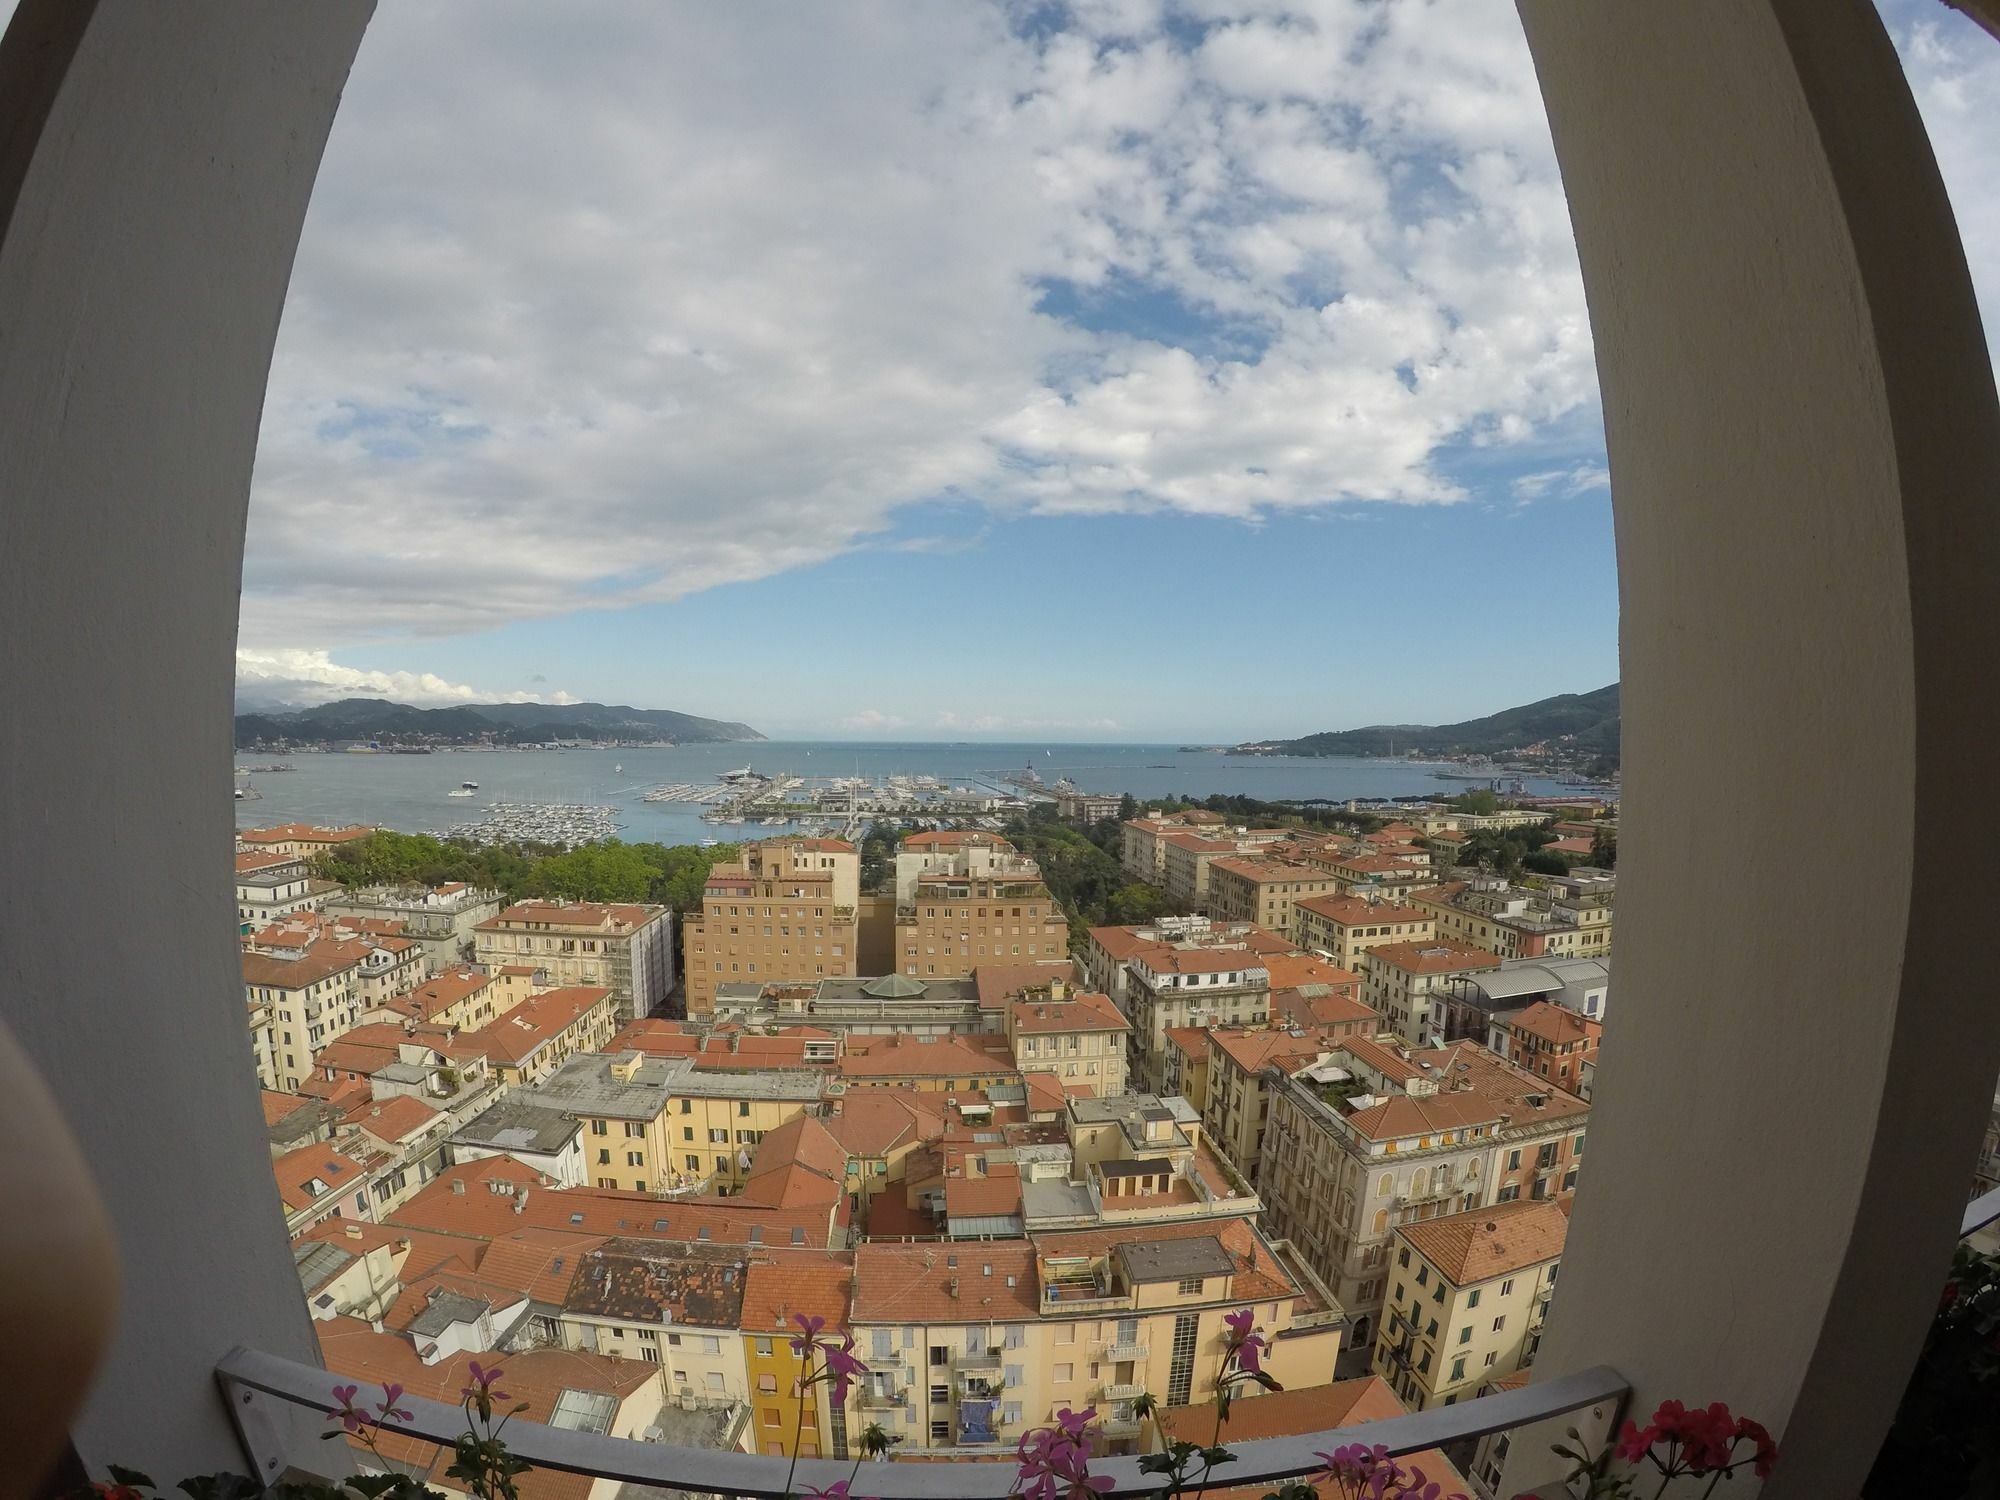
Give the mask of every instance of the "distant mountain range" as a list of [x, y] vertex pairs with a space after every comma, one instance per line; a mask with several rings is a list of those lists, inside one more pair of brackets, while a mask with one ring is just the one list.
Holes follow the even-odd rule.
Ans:
[[1620, 684], [1614, 683], [1589, 693], [1560, 695], [1470, 721], [1443, 725], [1374, 725], [1350, 730], [1321, 732], [1296, 739], [1253, 742], [1237, 747], [1240, 752], [1310, 756], [1383, 756], [1409, 753], [1505, 755], [1547, 743], [1578, 758], [1601, 757], [1616, 761], [1620, 751]]
[[406, 745], [516, 744], [566, 740], [660, 743], [759, 741], [765, 737], [747, 725], [698, 717], [674, 711], [592, 703], [552, 705], [531, 703], [468, 705], [424, 709], [380, 699], [352, 698], [298, 710], [241, 713], [235, 717], [235, 744], [239, 748], [285, 743], [367, 740]]

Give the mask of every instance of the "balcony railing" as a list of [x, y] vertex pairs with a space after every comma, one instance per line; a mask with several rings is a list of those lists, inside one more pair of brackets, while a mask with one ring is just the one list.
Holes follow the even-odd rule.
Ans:
[[[1600, 1419], [1615, 1427], [1630, 1386], [1615, 1370], [1602, 1366], [1431, 1411], [1308, 1434], [1231, 1443], [1236, 1460], [1215, 1476], [1219, 1488], [1263, 1484], [1316, 1472], [1324, 1466], [1317, 1453], [1351, 1442], [1367, 1442], [1399, 1455], [1451, 1444], [1596, 1406], [1608, 1407]], [[755, 1497], [782, 1497], [787, 1492], [788, 1460], [733, 1451], [678, 1448], [517, 1421], [506, 1431], [509, 1450], [540, 1469], [668, 1488]], [[253, 1473], [269, 1479], [303, 1457], [285, 1446], [288, 1430], [276, 1408], [290, 1405], [327, 1414], [340, 1406], [332, 1393], [341, 1375], [240, 1347], [224, 1357], [216, 1372]], [[1013, 1464], [889, 1464], [871, 1465], [867, 1492], [883, 1500], [1002, 1500], [1015, 1489]], [[384, 1430], [451, 1447], [466, 1425], [460, 1407], [405, 1394], [400, 1403], [412, 1417], [383, 1423]], [[1130, 1457], [1098, 1460], [1092, 1468], [1113, 1481], [1105, 1500], [1157, 1494], [1161, 1485]], [[792, 1488], [822, 1487], [850, 1476], [850, 1461], [801, 1458]], [[2000, 1197], [1988, 1218], [2000, 1218]]]
[[1142, 1383], [1128, 1382], [1126, 1383], [1106, 1383], [1102, 1388], [1102, 1398], [1109, 1401], [1133, 1400], [1145, 1392], [1145, 1387]]
[[1149, 1354], [1149, 1346], [1143, 1343], [1112, 1343], [1104, 1346], [1104, 1358], [1112, 1363], [1145, 1361]]

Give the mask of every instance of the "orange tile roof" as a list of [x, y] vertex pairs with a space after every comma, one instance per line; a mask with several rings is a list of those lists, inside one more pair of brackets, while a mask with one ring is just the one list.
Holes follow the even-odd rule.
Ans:
[[246, 874], [269, 868], [295, 863], [298, 856], [266, 851], [245, 851], [235, 854], [235, 871], [239, 874]]
[[894, 1150], [942, 1134], [946, 1125], [941, 1101], [936, 1096], [915, 1091], [862, 1089], [848, 1092], [837, 1101], [836, 1112], [822, 1121], [846, 1153], [857, 1158], [885, 1158]]
[[351, 1106], [345, 1117], [345, 1123], [357, 1126], [387, 1145], [393, 1145], [429, 1127], [442, 1116], [439, 1111], [415, 1096], [400, 1095], [381, 1100], [370, 1100]]
[[543, 1227], [529, 1227], [495, 1237], [479, 1261], [478, 1269], [481, 1279], [521, 1291], [537, 1302], [560, 1305], [565, 1299], [578, 1269], [588, 1252], [605, 1243], [607, 1237], [577, 1234]]
[[1296, 989], [1274, 989], [1271, 996], [1273, 1021], [1281, 1017], [1290, 1024], [1306, 1026], [1327, 1025], [1367, 1024], [1382, 1021], [1379, 1013], [1361, 1001], [1346, 994], [1309, 994]]
[[1139, 929], [1128, 926], [1107, 926], [1088, 929], [1090, 938], [1115, 961], [1122, 961], [1129, 958], [1141, 948], [1153, 946], [1157, 940], [1140, 936]]
[[1018, 1174], [996, 1175], [983, 1178], [949, 1178], [944, 1186], [947, 1215], [964, 1216], [1002, 1216], [1019, 1214], [1022, 1210], [1022, 1190]]
[[1121, 1244], [1144, 1244], [1167, 1240], [1213, 1237], [1231, 1257], [1236, 1267], [1231, 1284], [1231, 1297], [1240, 1302], [1267, 1300], [1293, 1295], [1299, 1288], [1250, 1224], [1238, 1218], [1224, 1221], [1199, 1221], [1181, 1224], [1046, 1233], [1035, 1236], [1035, 1247], [1044, 1256], [1105, 1255]]
[[[288, 1210], [297, 1211], [309, 1208], [332, 1194], [355, 1185], [365, 1175], [362, 1165], [324, 1142], [307, 1145], [273, 1159], [272, 1170], [283, 1202]], [[325, 1184], [326, 1191], [316, 1192], [307, 1184], [315, 1179]]]
[[[465, 1351], [427, 1366], [409, 1340], [393, 1333], [377, 1333], [358, 1319], [338, 1318], [315, 1323], [326, 1369], [370, 1387], [396, 1382], [410, 1394], [456, 1406], [462, 1389], [471, 1384], [470, 1364], [493, 1365], [496, 1355]], [[661, 1375], [658, 1365], [547, 1347], [497, 1356], [505, 1369], [504, 1387], [529, 1409], [512, 1422], [546, 1422], [565, 1389], [610, 1395], [622, 1405]], [[455, 1484], [443, 1474], [454, 1458], [452, 1449], [416, 1439], [376, 1434], [382, 1457], [410, 1467], [417, 1476], [447, 1489]], [[521, 1500], [586, 1500], [598, 1482], [589, 1476], [538, 1468], [516, 1478]], [[615, 1436], [635, 1436], [632, 1421], [615, 1423]]]
[[1210, 864], [1211, 876], [1217, 871], [1225, 871], [1256, 884], [1283, 882], [1294, 883], [1302, 882], [1327, 883], [1331, 876], [1323, 869], [1265, 856], [1217, 858]]
[[301, 989], [356, 968], [367, 955], [368, 948], [360, 943], [316, 942], [302, 956], [291, 958], [247, 951], [241, 954], [242, 981], [248, 986]]
[[[1412, 1052], [1409, 1060], [1443, 1088], [1453, 1088], [1486, 1099], [1518, 1120], [1555, 1120], [1588, 1113], [1590, 1105], [1578, 1096], [1503, 1059], [1481, 1044], [1463, 1040], [1443, 1048]], [[1542, 1099], [1540, 1107], [1530, 1103], [1531, 1099]]]
[[1022, 1000], [1013, 1002], [1011, 1008], [1015, 1031], [1020, 1034], [1129, 1031], [1129, 1024], [1107, 995], [1095, 992], [1079, 992], [1062, 1001]]
[[548, 990], [529, 998], [481, 1028], [463, 1034], [463, 1039], [481, 1049], [490, 1059], [510, 1064], [518, 1064], [586, 1018], [610, 1005], [611, 990], [602, 987], [576, 986]]
[[1580, 1015], [1558, 1004], [1547, 1001], [1536, 1001], [1505, 1020], [1504, 1024], [1513, 1030], [1534, 1035], [1553, 1045], [1595, 1041], [1602, 1033], [1601, 1022]]
[[1191, 1058], [1200, 1059], [1208, 1056], [1210, 1030], [1205, 1027], [1186, 1026], [1168, 1028], [1165, 1033], [1168, 1044], [1178, 1048]]
[[1563, 854], [1590, 855], [1595, 848], [1593, 840], [1584, 838], [1560, 838], [1550, 842], [1543, 847], [1552, 851]]
[[1311, 985], [1323, 986], [1352, 995], [1358, 992], [1364, 980], [1361, 974], [1330, 963], [1310, 953], [1272, 954], [1265, 960], [1272, 988], [1299, 988]]
[[609, 929], [616, 933], [629, 931], [666, 915], [667, 907], [638, 903], [555, 902], [531, 900], [510, 905], [493, 918], [479, 924], [476, 931], [517, 931], [517, 924], [529, 923], [594, 930]]
[[377, 831], [374, 827], [365, 825], [351, 825], [341, 828], [324, 828], [295, 822], [264, 828], [240, 831], [235, 837], [243, 843], [315, 842], [334, 843], [351, 841], [368, 836]]
[[1025, 1239], [926, 1244], [865, 1242], [856, 1248], [853, 1317], [856, 1322], [890, 1322], [976, 1323], [1036, 1318], [1038, 1311], [1034, 1248]]
[[1054, 1073], [1038, 1069], [1030, 1069], [1023, 1074], [1027, 1097], [1027, 1107], [1032, 1112], [1061, 1111], [1065, 1107], [1068, 1095]]
[[1056, 979], [1073, 986], [1078, 978], [1073, 960], [1061, 960], [1014, 964], [981, 964], [974, 969], [973, 978], [981, 1010], [998, 1009], [1026, 990], [1045, 989]]
[[1289, 1065], [1311, 1057], [1315, 1059], [1331, 1049], [1331, 1044], [1315, 1035], [1296, 1035], [1286, 1030], [1239, 1028], [1215, 1028], [1208, 1033], [1213, 1050], [1227, 1057], [1234, 1066], [1246, 1073], [1255, 1074], [1268, 1064]]
[[1369, 1107], [1349, 1113], [1345, 1118], [1358, 1134], [1374, 1141], [1434, 1135], [1501, 1123], [1501, 1112], [1494, 1104], [1464, 1093], [1420, 1096], [1393, 1095]]
[[439, 975], [390, 1003], [391, 1007], [426, 1022], [443, 1011], [473, 996], [497, 982], [496, 976], [469, 969], [460, 969]]
[[1346, 1038], [1340, 1044], [1342, 1049], [1350, 1053], [1356, 1060], [1393, 1081], [1404, 1082], [1422, 1076], [1421, 1071], [1404, 1055], [1393, 1047], [1364, 1038]]
[[265, 1122], [267, 1126], [277, 1125], [301, 1108], [318, 1101], [298, 1095], [265, 1089], [260, 1089], [260, 1098]]
[[[433, 1182], [387, 1215], [388, 1222], [482, 1241], [533, 1226], [581, 1233], [698, 1242], [705, 1236], [716, 1243], [749, 1244], [753, 1228], [764, 1243], [784, 1244], [797, 1229], [807, 1247], [823, 1247], [828, 1239], [829, 1215], [824, 1209], [781, 1209], [742, 1198], [663, 1200], [650, 1193], [594, 1188], [555, 1188], [538, 1172], [508, 1157], [498, 1156], [447, 1167]], [[504, 1183], [509, 1191], [494, 1193], [492, 1183]], [[526, 1188], [525, 1201], [516, 1194]]]
[[1465, 1287], [1561, 1257], [1569, 1224], [1568, 1202], [1521, 1200], [1400, 1226], [1397, 1232], [1456, 1286]]
[[1152, 972], [1182, 974], [1233, 971], [1267, 971], [1266, 955], [1241, 947], [1202, 947], [1182, 948], [1157, 943], [1147, 945], [1139, 955]]
[[758, 1146], [742, 1196], [754, 1201], [780, 1207], [822, 1206], [829, 1209], [840, 1202], [844, 1193], [847, 1153], [824, 1122], [814, 1117], [801, 1115], [768, 1132]]
[[391, 1250], [399, 1279], [410, 1279], [447, 1267], [470, 1273], [479, 1267], [485, 1246], [473, 1241], [452, 1239], [401, 1226], [370, 1223], [349, 1218], [327, 1220], [301, 1233], [300, 1241], [326, 1241], [358, 1253], [385, 1247]]
[[[1228, 1418], [1220, 1430], [1223, 1442], [1301, 1435], [1409, 1415], [1408, 1409], [1383, 1378], [1370, 1374], [1359, 1378], [1277, 1392], [1262, 1392], [1232, 1401]], [[1157, 1420], [1166, 1438], [1206, 1444], [1217, 1434], [1215, 1406], [1211, 1403], [1162, 1409]], [[1439, 1449], [1411, 1453], [1397, 1461], [1406, 1468], [1421, 1469], [1428, 1483], [1435, 1482], [1445, 1493], [1471, 1493], [1473, 1489]], [[1270, 1485], [1221, 1487], [1205, 1492], [1204, 1500], [1256, 1500]], [[1337, 1500], [1337, 1493], [1329, 1482], [1314, 1486], [1323, 1500]]]
[[757, 1252], [750, 1261], [744, 1279], [741, 1326], [744, 1332], [797, 1330], [791, 1319], [797, 1314], [823, 1318], [828, 1329], [843, 1327], [848, 1321], [855, 1276], [852, 1251], [783, 1251]]
[[1000, 1037], [990, 1039], [1000, 1044], [998, 1050], [974, 1045], [970, 1039], [954, 1036], [925, 1041], [902, 1033], [881, 1037], [851, 1037], [837, 1068], [843, 1076], [860, 1078], [887, 1077], [974, 1077], [1011, 1074], [1017, 1070]]
[[1378, 945], [1367, 950], [1366, 959], [1372, 965], [1386, 965], [1413, 974], [1488, 970], [1500, 967], [1501, 959], [1489, 950], [1455, 940], [1439, 938], [1410, 942]]
[[1341, 895], [1324, 895], [1300, 899], [1298, 908], [1326, 918], [1341, 925], [1377, 925], [1429, 921], [1434, 920], [1434, 913], [1410, 906], [1387, 902], [1372, 902], [1360, 897]]

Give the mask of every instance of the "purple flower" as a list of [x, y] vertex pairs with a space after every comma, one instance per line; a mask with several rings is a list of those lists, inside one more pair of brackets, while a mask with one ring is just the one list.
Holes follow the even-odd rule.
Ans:
[[1261, 1350], [1267, 1347], [1267, 1341], [1254, 1331], [1255, 1314], [1251, 1308], [1245, 1308], [1224, 1316], [1224, 1322], [1230, 1329], [1231, 1351], [1239, 1367], [1248, 1374], [1261, 1373]]
[[841, 1344], [835, 1345], [827, 1344], [820, 1347], [825, 1360], [827, 1373], [832, 1382], [835, 1404], [844, 1404], [852, 1379], [869, 1374], [867, 1365], [853, 1353], [854, 1343], [851, 1332], [843, 1332]]
[[1016, 1483], [1023, 1500], [1095, 1500], [1096, 1495], [1112, 1487], [1111, 1477], [1089, 1474], [1090, 1436], [1086, 1425], [1095, 1415], [1094, 1408], [1078, 1413], [1064, 1407], [1057, 1415], [1057, 1426], [1032, 1429], [1017, 1444], [1018, 1473]]
[[840, 1479], [823, 1489], [809, 1488], [803, 1491], [800, 1500], [849, 1500], [849, 1479]]
[[817, 1342], [817, 1336], [826, 1324], [822, 1317], [801, 1314], [795, 1314], [793, 1320], [801, 1328], [801, 1334], [790, 1341], [791, 1350], [797, 1357], [806, 1358]]
[[395, 1404], [404, 1392], [404, 1387], [397, 1383], [390, 1383], [384, 1387], [383, 1398], [377, 1408], [383, 1420], [395, 1420], [408, 1421], [413, 1420], [413, 1414], [410, 1410], [400, 1408]]
[[353, 1383], [332, 1387], [332, 1395], [340, 1404], [339, 1408], [330, 1414], [331, 1418], [338, 1419], [349, 1434], [355, 1432], [368, 1423], [365, 1415], [354, 1407], [354, 1399], [359, 1387]]
[[510, 1399], [510, 1393], [493, 1389], [503, 1372], [500, 1366], [484, 1368], [476, 1360], [468, 1363], [473, 1385], [462, 1389], [462, 1395], [483, 1402], [500, 1401]]

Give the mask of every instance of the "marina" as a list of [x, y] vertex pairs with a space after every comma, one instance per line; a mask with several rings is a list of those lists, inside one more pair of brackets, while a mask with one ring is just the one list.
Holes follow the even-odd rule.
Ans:
[[615, 806], [563, 803], [500, 803], [493, 804], [484, 818], [439, 829], [422, 830], [438, 837], [463, 840], [478, 845], [513, 842], [545, 843], [569, 847], [611, 839], [619, 834], [618, 810]]
[[[877, 818], [911, 826], [1000, 828], [1015, 811], [1044, 804], [1066, 788], [1145, 797], [1240, 794], [1262, 799], [1368, 800], [1420, 795], [1444, 797], [1460, 789], [1434, 778], [1435, 770], [1468, 770], [1467, 765], [1383, 758], [1295, 758], [1177, 750], [1166, 745], [1018, 745], [760, 741], [659, 746], [573, 747], [568, 754], [459, 749], [446, 758], [296, 752], [292, 774], [250, 774], [272, 762], [269, 752], [244, 752], [237, 760], [238, 816], [242, 827], [295, 820], [333, 826], [362, 821], [408, 832], [491, 825], [501, 808], [611, 808], [586, 822], [566, 815], [539, 819], [540, 831], [491, 834], [572, 842], [597, 837], [691, 845], [706, 837], [729, 843], [773, 833], [856, 838]], [[1524, 788], [1532, 795], [1575, 795], [1583, 788], [1527, 773]], [[1039, 790], [1008, 782], [1030, 768], [1045, 783]], [[452, 798], [451, 788], [476, 781], [474, 797]]]

